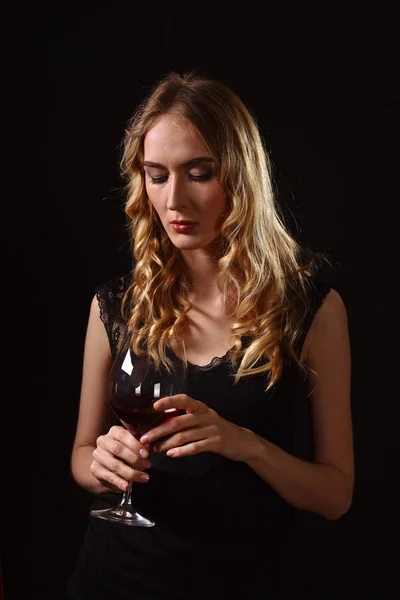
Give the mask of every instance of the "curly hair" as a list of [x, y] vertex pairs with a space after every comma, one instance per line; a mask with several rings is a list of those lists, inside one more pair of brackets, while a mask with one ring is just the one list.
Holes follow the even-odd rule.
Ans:
[[[188, 325], [188, 311], [192, 308], [188, 297], [190, 286], [179, 251], [171, 242], [147, 196], [143, 168], [145, 135], [161, 116], [169, 114], [181, 118], [196, 128], [215, 162], [217, 176], [228, 198], [229, 212], [221, 226], [221, 250], [215, 258], [219, 268], [218, 283], [225, 305], [234, 302], [234, 322], [231, 328], [232, 351], [230, 355], [231, 362], [237, 369], [234, 380], [260, 373], [268, 374], [268, 391], [281, 377], [285, 354], [291, 356], [302, 370], [306, 370], [295, 348], [310, 306], [309, 282], [315, 267], [322, 255], [300, 246], [287, 229], [274, 196], [271, 164], [255, 118], [237, 95], [221, 82], [199, 75], [192, 71], [183, 75], [171, 72], [155, 85], [129, 121], [124, 135], [121, 171], [127, 182], [127, 199], [125, 207], [134, 261], [131, 284], [124, 297], [122, 305], [128, 332], [135, 332], [131, 344], [135, 353], [143, 354], [143, 341], [147, 341], [145, 350], [158, 368], [162, 363], [169, 371], [172, 365], [166, 353], [172, 339], [183, 335]], [[249, 335], [252, 343], [243, 348], [242, 338]]]

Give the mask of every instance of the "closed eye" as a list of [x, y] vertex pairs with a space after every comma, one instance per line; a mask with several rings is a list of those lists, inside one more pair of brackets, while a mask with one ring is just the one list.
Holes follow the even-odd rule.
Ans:
[[157, 177], [158, 178], [149, 176], [151, 184], [159, 184], [163, 183], [167, 180], [167, 176]]
[[[209, 172], [202, 175], [189, 175], [189, 178], [193, 181], [198, 182], [202, 182], [210, 180], [212, 176], [212, 172]], [[151, 177], [149, 174], [150, 182], [151, 184], [155, 184], [155, 185], [164, 183], [168, 180], [168, 176], [155, 177]]]

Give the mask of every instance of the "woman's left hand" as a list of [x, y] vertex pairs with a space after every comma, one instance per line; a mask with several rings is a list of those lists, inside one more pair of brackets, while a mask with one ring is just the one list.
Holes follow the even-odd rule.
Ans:
[[168, 456], [176, 458], [195, 455], [204, 452], [213, 452], [235, 461], [244, 461], [250, 456], [250, 448], [256, 443], [257, 437], [252, 431], [236, 425], [222, 418], [205, 404], [185, 394], [178, 394], [173, 396], [163, 398], [155, 402], [153, 406], [157, 410], [164, 411], [175, 408], [185, 410], [186, 414], [175, 416], [162, 424], [153, 428], [140, 438], [142, 444], [151, 444], [160, 438], [164, 438], [157, 445], [153, 446], [153, 452], [166, 452]]

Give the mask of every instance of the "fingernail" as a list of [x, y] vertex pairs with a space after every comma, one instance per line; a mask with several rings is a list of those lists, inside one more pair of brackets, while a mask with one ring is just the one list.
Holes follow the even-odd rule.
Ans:
[[144, 468], [150, 468], [151, 466], [151, 462], [148, 460], [146, 460], [143, 462]]
[[139, 451], [139, 455], [143, 458], [147, 458], [148, 456], [148, 451], [146, 449], [142, 448]]
[[174, 454], [174, 450], [172, 449], [169, 450], [165, 453], [169, 456], [173, 456]]
[[141, 443], [143, 444], [147, 444], [149, 440], [148, 436], [147, 435], [143, 435], [140, 439]]
[[140, 477], [140, 481], [145, 482], [147, 482], [149, 479], [149, 475], [147, 474], [142, 474]]
[[159, 400], [152, 406], [157, 409], [161, 409], [165, 407], [166, 403], [164, 400]]

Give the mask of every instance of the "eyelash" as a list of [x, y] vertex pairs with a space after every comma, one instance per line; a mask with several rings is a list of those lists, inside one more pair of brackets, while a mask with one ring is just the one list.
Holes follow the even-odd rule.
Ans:
[[[190, 179], [195, 182], [203, 182], [207, 181], [211, 179], [211, 173], [205, 173], [207, 174], [197, 176], [193, 175], [189, 175]], [[165, 176], [154, 178], [149, 175], [151, 184], [153, 184], [158, 185], [163, 183], [167, 180], [167, 176]]]

